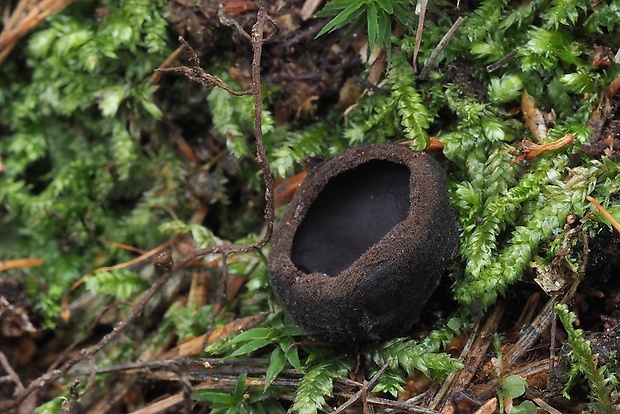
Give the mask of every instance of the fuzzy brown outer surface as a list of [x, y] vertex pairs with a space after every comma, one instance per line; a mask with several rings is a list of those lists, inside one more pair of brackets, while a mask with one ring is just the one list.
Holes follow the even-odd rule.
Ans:
[[[425, 153], [414, 152], [399, 144], [383, 143], [352, 148], [329, 159], [312, 171], [301, 184], [273, 235], [269, 263], [270, 280], [275, 293], [285, 310], [300, 327], [312, 335], [338, 343], [364, 343], [380, 341], [406, 334], [417, 319], [425, 304], [438, 285], [441, 277], [457, 250], [459, 234], [453, 209], [450, 204], [444, 173], [434, 159]], [[294, 264], [292, 254], [295, 243], [300, 243], [296, 236], [313, 204], [331, 180], [348, 171], [378, 160], [405, 166], [409, 173], [409, 210], [404, 219], [396, 224], [377, 242], [372, 245], [353, 262], [336, 275], [300, 268]], [[348, 223], [362, 233], [366, 223]]]

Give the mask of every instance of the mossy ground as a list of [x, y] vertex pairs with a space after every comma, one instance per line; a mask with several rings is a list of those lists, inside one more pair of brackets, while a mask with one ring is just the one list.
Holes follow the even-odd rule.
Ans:
[[[213, 254], [186, 264], [126, 328], [91, 359], [80, 360], [80, 350], [97, 343], [117, 325], [169, 265], [166, 249], [178, 263], [197, 247], [254, 243], [264, 228], [264, 178], [255, 159], [254, 103], [250, 96], [236, 97], [218, 88], [208, 90], [176, 74], [153, 72], [173, 55], [170, 65], [191, 64], [187, 50], [175, 55], [182, 34], [201, 58], [203, 68], [238, 89], [251, 87], [252, 46], [235, 25], [249, 32], [256, 18], [257, 1], [224, 1], [221, 20], [214, 1], [90, 0], [72, 3], [12, 43], [0, 36], [0, 346], [0, 406], [12, 407], [17, 397], [23, 410], [126, 412], [156, 403], [199, 412], [316, 412], [358, 397], [354, 411], [408, 410], [407, 398], [420, 407], [471, 412], [496, 397], [502, 408], [550, 405], [563, 413], [612, 411], [618, 405], [617, 358], [620, 286], [617, 281], [620, 237], [585, 197], [593, 196], [616, 218], [620, 213], [619, 112], [620, 4], [615, 0], [585, 4], [567, 0], [510, 3], [502, 0], [429, 4], [421, 37], [417, 72], [412, 66], [418, 19], [410, 2], [382, 0], [355, 3], [346, 28], [314, 38], [330, 18], [303, 18], [305, 1], [275, 2], [266, 7], [275, 24], [267, 24], [262, 61], [262, 129], [268, 159], [283, 194], [288, 178], [310, 166], [313, 157], [330, 155], [363, 142], [396, 141], [420, 149], [441, 143], [434, 155], [446, 170], [462, 235], [458, 258], [410, 336], [349, 353], [312, 341], [287, 320], [274, 300], [265, 270], [268, 248], [224, 256]], [[42, 13], [36, 0], [14, 0], [0, 4], [4, 33], [19, 26], [29, 11]], [[443, 36], [460, 15], [467, 18], [440, 53], [424, 80], [418, 74]], [[522, 142], [551, 143], [570, 135], [571, 143], [529, 159]], [[41, 375], [73, 358], [79, 362], [55, 381], [40, 383]], [[367, 58], [366, 31], [390, 51]], [[411, 12], [391, 22], [382, 16], [397, 3]], [[515, 374], [528, 382], [527, 393], [512, 385]], [[362, 384], [376, 374], [372, 396]], [[554, 305], [566, 301], [573, 313]], [[34, 390], [25, 400], [22, 386]], [[562, 316], [555, 327], [553, 308]], [[14, 21], [9, 15], [24, 6]]]

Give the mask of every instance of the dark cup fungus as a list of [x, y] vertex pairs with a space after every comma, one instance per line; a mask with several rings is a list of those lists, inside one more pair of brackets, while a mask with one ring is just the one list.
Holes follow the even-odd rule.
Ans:
[[458, 245], [458, 233], [455, 216], [449, 201], [444, 174], [434, 159], [425, 153], [414, 152], [401, 145], [388, 143], [362, 146], [348, 150], [329, 159], [310, 172], [298, 189], [273, 236], [269, 264], [271, 284], [277, 297], [286, 311], [299, 326], [309, 333], [331, 341], [363, 343], [383, 340], [407, 333], [437, 286]]

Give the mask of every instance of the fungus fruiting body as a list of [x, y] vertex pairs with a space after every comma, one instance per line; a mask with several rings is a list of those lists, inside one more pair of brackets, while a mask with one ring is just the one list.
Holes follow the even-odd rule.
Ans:
[[309, 173], [296, 192], [273, 235], [269, 263], [270, 280], [274, 291], [285, 310], [297, 324], [310, 334], [336, 342], [364, 343], [378, 341], [405, 334], [417, 319], [421, 310], [437, 286], [458, 245], [458, 233], [455, 216], [449, 201], [444, 174], [435, 160], [425, 153], [415, 152], [397, 144], [383, 143], [352, 148], [325, 161]]

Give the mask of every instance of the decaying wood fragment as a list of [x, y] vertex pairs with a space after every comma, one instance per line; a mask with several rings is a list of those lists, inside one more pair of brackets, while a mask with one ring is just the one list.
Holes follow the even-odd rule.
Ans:
[[289, 203], [288, 202], [292, 199], [293, 195], [300, 184], [307, 175], [307, 171], [303, 171], [285, 180], [276, 187], [274, 192], [275, 196], [275, 204], [277, 208]]
[[519, 144], [519, 155], [511, 162], [510, 166], [511, 166], [525, 159], [531, 159], [536, 157], [545, 152], [557, 150], [573, 142], [574, 138], [570, 133], [555, 141], [543, 143], [544, 144], [537, 144], [529, 140], [525, 139]]
[[496, 412], [498, 406], [498, 402], [497, 398], [491, 398], [482, 405], [479, 409], [474, 412], [474, 414], [492, 414]]
[[607, 91], [607, 95], [609, 98], [614, 97], [620, 88], [620, 75], [617, 77], [611, 82], [609, 87]]
[[531, 324], [528, 324], [526, 328], [522, 330], [521, 334], [516, 343], [508, 348], [504, 353], [504, 363], [508, 366], [514, 365], [530, 350], [539, 343], [541, 337], [544, 331], [548, 329], [551, 324], [551, 321], [555, 313], [554, 306], [560, 301], [556, 298], [552, 298], [545, 305], [541, 311]]
[[303, 5], [300, 11], [300, 16], [303, 21], [309, 20], [315, 13], [320, 6], [323, 1], [324, 0], [306, 0]]
[[543, 113], [537, 108], [535, 99], [524, 90], [522, 96], [521, 103], [521, 107], [525, 120], [526, 124], [537, 141], [541, 141], [546, 137], [548, 133]]
[[178, 356], [194, 356], [203, 351], [205, 345], [209, 345], [226, 336], [246, 330], [256, 326], [266, 318], [267, 313], [261, 313], [237, 319], [221, 327], [215, 329], [210, 333], [195, 337], [190, 338], [184, 341], [164, 354], [164, 358], [172, 358]]

